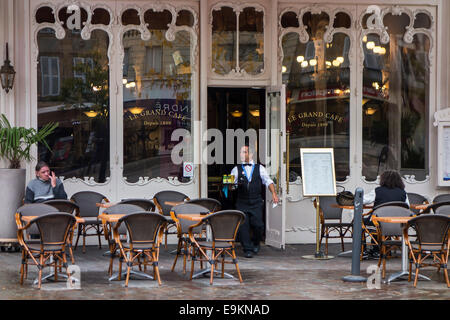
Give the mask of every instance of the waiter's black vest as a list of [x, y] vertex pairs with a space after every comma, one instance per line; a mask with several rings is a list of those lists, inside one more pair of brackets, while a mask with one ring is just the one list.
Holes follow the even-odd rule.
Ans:
[[262, 180], [260, 174], [260, 165], [255, 163], [253, 172], [250, 183], [249, 182], [244, 172], [244, 166], [240, 165], [237, 166], [238, 172], [238, 182], [237, 197], [237, 201], [253, 201], [262, 199], [261, 195], [262, 187]]

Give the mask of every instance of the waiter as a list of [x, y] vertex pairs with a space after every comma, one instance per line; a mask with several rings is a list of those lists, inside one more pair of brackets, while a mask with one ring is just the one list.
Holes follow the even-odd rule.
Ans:
[[[268, 175], [264, 166], [254, 164], [253, 157], [254, 152], [250, 146], [246, 145], [240, 148], [240, 157], [242, 164], [234, 167], [231, 173], [235, 178], [234, 183], [238, 185], [237, 192], [236, 209], [244, 212], [246, 216], [244, 223], [239, 227], [239, 236], [244, 252], [245, 258], [252, 258], [254, 254], [258, 254], [260, 247], [260, 243], [264, 230], [264, 226], [262, 218], [263, 205], [264, 205], [261, 194], [262, 190], [262, 185], [266, 186], [272, 194], [273, 203], [278, 203], [278, 199], [273, 182]], [[250, 237], [250, 228], [253, 232], [253, 237]]]

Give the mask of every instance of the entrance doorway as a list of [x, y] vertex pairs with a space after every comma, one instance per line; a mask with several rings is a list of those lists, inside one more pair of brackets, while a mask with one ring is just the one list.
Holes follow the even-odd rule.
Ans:
[[[265, 129], [265, 101], [266, 90], [255, 88], [222, 88], [210, 87], [208, 90], [208, 96], [207, 117], [208, 129], [219, 129], [224, 139], [224, 146], [223, 153], [225, 162], [226, 156], [231, 156], [227, 153], [225, 140], [227, 128], [235, 130], [240, 129], [244, 130], [253, 129], [258, 133], [260, 129]], [[216, 164], [208, 165], [208, 197], [215, 198], [221, 202], [223, 209], [234, 209], [235, 195], [233, 193], [225, 195], [221, 189], [222, 178], [224, 174], [229, 174], [239, 159], [239, 150], [233, 148], [233, 163]], [[259, 162], [257, 149], [254, 156], [255, 162]], [[257, 134], [257, 146], [260, 146], [259, 134]], [[263, 221], [265, 221], [265, 213], [263, 213]], [[263, 192], [263, 200], [265, 197], [265, 192]]]

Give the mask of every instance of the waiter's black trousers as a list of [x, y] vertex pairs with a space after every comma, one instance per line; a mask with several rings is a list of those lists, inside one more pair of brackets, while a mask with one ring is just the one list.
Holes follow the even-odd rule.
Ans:
[[[262, 199], [250, 201], [243, 201], [238, 198], [236, 205], [236, 209], [244, 212], [246, 216], [244, 223], [240, 225], [239, 231], [239, 235], [240, 241], [244, 251], [251, 251], [255, 245], [258, 245], [261, 241], [264, 230], [264, 224], [262, 220], [262, 215], [263, 203]], [[251, 229], [253, 233], [251, 238], [250, 231]]]

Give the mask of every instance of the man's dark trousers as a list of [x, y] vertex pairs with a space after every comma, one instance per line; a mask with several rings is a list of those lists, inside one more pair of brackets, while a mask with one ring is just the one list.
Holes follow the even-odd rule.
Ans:
[[[239, 229], [239, 237], [244, 251], [252, 251], [255, 246], [258, 246], [261, 240], [264, 229], [262, 218], [263, 201], [261, 196], [262, 190], [262, 183], [259, 165], [255, 164], [253, 168], [253, 172], [251, 181], [248, 180], [245, 172], [244, 171], [244, 166], [238, 167], [238, 192], [236, 204], [236, 209], [243, 211], [246, 215], [246, 219]], [[253, 232], [253, 238], [250, 237], [250, 228]]]
[[[239, 235], [240, 241], [244, 251], [252, 251], [255, 246], [259, 245], [264, 231], [264, 225], [262, 219], [262, 215], [263, 203], [262, 199], [254, 201], [238, 201], [236, 204], [237, 209], [243, 211], [246, 216], [244, 223], [240, 226], [239, 231]], [[250, 231], [252, 229], [253, 233], [251, 238]]]

